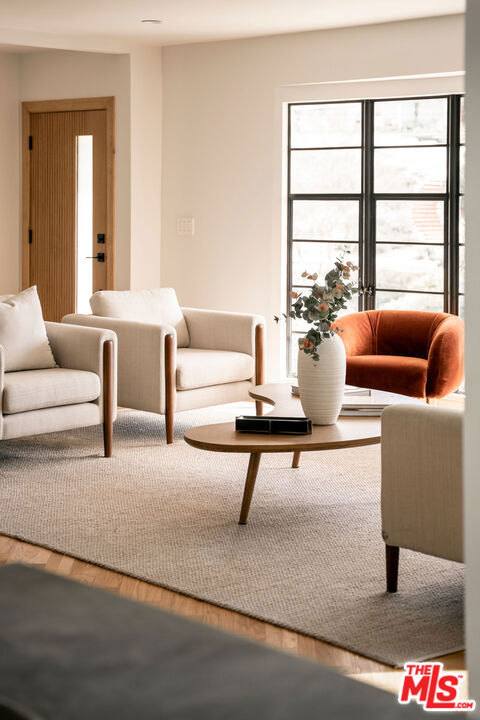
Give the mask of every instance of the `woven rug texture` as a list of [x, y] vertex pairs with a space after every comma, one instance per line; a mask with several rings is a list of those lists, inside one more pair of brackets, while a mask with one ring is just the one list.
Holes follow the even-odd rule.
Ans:
[[402, 666], [405, 661], [426, 659], [463, 649], [463, 565], [401, 550], [398, 594], [385, 593], [384, 545], [380, 529], [380, 446], [302, 454], [300, 468], [291, 469], [291, 454], [263, 455], [247, 526], [237, 524], [249, 455], [204, 452], [188, 446], [182, 439], [184, 430], [195, 425], [227, 421], [251, 408], [241, 404], [177, 414], [175, 444], [166, 446], [163, 417], [132, 411], [121, 411], [115, 426], [113, 459], [102, 458], [101, 427], [0, 442], [0, 533], [19, 538], [323, 640], [393, 666]]

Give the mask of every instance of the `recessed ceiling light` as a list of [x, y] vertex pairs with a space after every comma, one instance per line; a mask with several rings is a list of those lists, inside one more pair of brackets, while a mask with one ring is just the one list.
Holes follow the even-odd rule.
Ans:
[[161, 20], [155, 19], [144, 19], [140, 22], [147, 24], [161, 24], [162, 22]]

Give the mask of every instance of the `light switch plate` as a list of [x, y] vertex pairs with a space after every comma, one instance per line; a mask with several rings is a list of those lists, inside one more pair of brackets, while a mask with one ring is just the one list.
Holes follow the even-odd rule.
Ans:
[[194, 217], [177, 217], [177, 234], [185, 236], [194, 236]]

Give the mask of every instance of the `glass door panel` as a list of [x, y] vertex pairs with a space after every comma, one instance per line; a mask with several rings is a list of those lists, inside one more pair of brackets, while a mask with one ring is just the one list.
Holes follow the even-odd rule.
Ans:
[[408, 201], [398, 200], [376, 200], [376, 242], [399, 242], [428, 244], [432, 243], [444, 245], [445, 205], [443, 201], [417, 200]]
[[359, 200], [348, 201], [328, 200], [293, 200], [292, 236], [293, 240], [323, 240], [343, 242], [357, 242], [359, 235]]
[[362, 142], [361, 133], [361, 120], [362, 112], [361, 103], [357, 103], [308, 104], [292, 105], [290, 115], [291, 149], [300, 148], [345, 147], [360, 147]]
[[389, 289], [417, 291], [434, 291], [443, 293], [444, 285], [444, 246], [431, 245], [383, 244], [377, 244], [376, 251], [376, 287], [383, 290]]
[[89, 300], [93, 292], [92, 256], [93, 238], [93, 135], [82, 135], [77, 137], [77, 172], [76, 195], [76, 228], [77, 252], [76, 297], [77, 313], [90, 313]]

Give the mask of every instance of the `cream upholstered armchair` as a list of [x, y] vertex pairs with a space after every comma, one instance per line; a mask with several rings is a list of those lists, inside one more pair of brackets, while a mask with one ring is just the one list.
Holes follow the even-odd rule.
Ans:
[[45, 326], [48, 339], [57, 367], [6, 372], [6, 353], [0, 345], [0, 439], [4, 440], [94, 425], [103, 424], [105, 456], [110, 457], [112, 453], [113, 424], [116, 414], [116, 336], [112, 331], [68, 326], [58, 323], [46, 322]]
[[400, 547], [463, 563], [462, 479], [462, 429], [463, 413], [458, 410], [420, 405], [405, 405], [399, 404], [386, 408], [382, 415], [381, 453], [382, 457], [382, 483], [381, 492], [382, 532], [386, 545], [386, 559], [387, 591], [397, 592], [399, 556]]
[[253, 385], [263, 382], [263, 336], [264, 320], [261, 316], [245, 314], [180, 307], [174, 290], [169, 287], [142, 291], [101, 291], [94, 294], [90, 301], [92, 315], [68, 315], [63, 318], [64, 323], [112, 329], [118, 335], [118, 402], [122, 406], [165, 415], [167, 444], [174, 441], [174, 412], [248, 399], [248, 391]]

